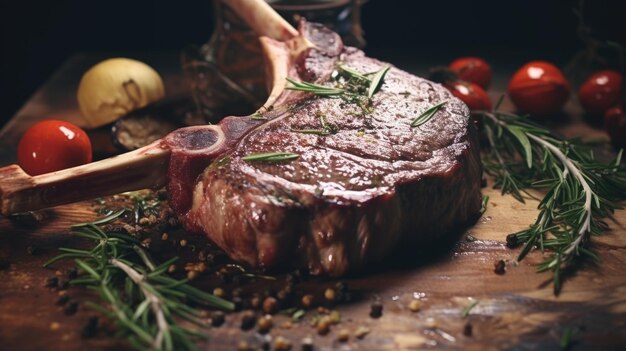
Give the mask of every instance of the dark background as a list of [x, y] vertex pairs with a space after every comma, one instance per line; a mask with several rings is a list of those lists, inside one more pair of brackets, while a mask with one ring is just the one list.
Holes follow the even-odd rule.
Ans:
[[[25, 103], [32, 93], [72, 54], [81, 51], [115, 52], [126, 51], [176, 51], [191, 43], [203, 43], [209, 38], [213, 25], [211, 0], [194, 1], [134, 0], [85, 1], [81, 0], [40, 1], [25, 0], [18, 2], [2, 2], [0, 12], [2, 31], [2, 43], [0, 87], [0, 127]], [[363, 24], [368, 45], [366, 49], [369, 55], [389, 59], [395, 54], [410, 53], [416, 60], [436, 53], [449, 58], [460, 55], [488, 55], [490, 51], [521, 53], [525, 59], [544, 59], [565, 60], [573, 55], [582, 45], [576, 34], [576, 20], [571, 10], [579, 1], [408, 1], [370, 0], [362, 9]], [[626, 18], [623, 1], [595, 0], [585, 4], [586, 17], [600, 37], [626, 43]]]

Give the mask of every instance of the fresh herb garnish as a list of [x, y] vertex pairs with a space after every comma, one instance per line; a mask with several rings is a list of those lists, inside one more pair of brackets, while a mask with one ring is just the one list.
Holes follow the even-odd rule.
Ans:
[[462, 317], [464, 318], [468, 317], [472, 309], [477, 305], [478, 305], [479, 301], [476, 300], [472, 302], [463, 309], [461, 313]]
[[367, 95], [368, 98], [372, 98], [373, 95], [379, 90], [381, 86], [385, 76], [389, 70], [391, 66], [385, 66], [380, 70], [375, 73], [370, 82]]
[[286, 88], [290, 90], [295, 90], [313, 93], [313, 94], [321, 96], [331, 96], [344, 94], [345, 90], [337, 88], [311, 83], [304, 81], [297, 81], [289, 78], [285, 78], [293, 85]]
[[411, 122], [411, 127], [414, 128], [422, 125], [426, 123], [433, 117], [435, 113], [439, 111], [447, 101], [443, 101], [445, 102], [442, 102], [432, 106], [423, 112]]
[[46, 267], [61, 259], [74, 259], [82, 274], [70, 282], [74, 285], [81, 285], [97, 291], [103, 300], [105, 305], [93, 303], [88, 304], [111, 319], [118, 328], [120, 336], [125, 338], [138, 349], [164, 350], [196, 350], [193, 340], [207, 338], [204, 334], [178, 324], [177, 319], [184, 319], [200, 327], [208, 327], [197, 310], [189, 306], [187, 301], [228, 310], [235, 308], [232, 303], [188, 285], [186, 280], [177, 280], [167, 275], [168, 268], [178, 258], [173, 258], [157, 265], [137, 238], [127, 234], [106, 232], [101, 229], [100, 225], [112, 222], [127, 211], [123, 210], [96, 221], [72, 226], [72, 235], [92, 240], [96, 245], [89, 250], [61, 248], [62, 253], [45, 263]]
[[337, 128], [332, 124], [328, 123], [325, 118], [323, 113], [318, 113], [319, 118], [322, 129], [299, 129], [291, 128], [291, 131], [307, 134], [315, 134], [323, 136], [333, 134], [337, 132]]
[[350, 100], [354, 100], [355, 97], [363, 97], [369, 99], [379, 90], [390, 67], [386, 66], [373, 74], [371, 79], [365, 75], [345, 65], [341, 64], [337, 66], [341, 75], [345, 79], [334, 87], [321, 85], [302, 81], [297, 81], [289, 78], [285, 78], [293, 85], [286, 88], [291, 90], [295, 90], [313, 93], [319, 96], [331, 97], [335, 96]]
[[285, 152], [269, 152], [267, 153], [261, 153], [253, 154], [242, 157], [242, 160], [249, 162], [273, 162], [288, 161], [296, 159], [300, 156], [297, 154]]
[[538, 207], [540, 211], [536, 221], [529, 228], [509, 235], [507, 242], [511, 245], [524, 244], [517, 260], [522, 260], [532, 249], [549, 250], [552, 254], [538, 266], [538, 272], [553, 271], [554, 294], [558, 294], [562, 288], [563, 269], [571, 268], [582, 258], [599, 259], [589, 247], [590, 236], [599, 234], [608, 227], [602, 220], [620, 207], [618, 203], [626, 198], [626, 168], [621, 163], [622, 150], [612, 163], [603, 163], [596, 160], [592, 148], [577, 139], [564, 140], [523, 116], [496, 111], [484, 113], [483, 128], [491, 149], [483, 162], [486, 172], [495, 177], [495, 187], [514, 196], [517, 200], [524, 202], [523, 196], [528, 188], [542, 189], [546, 192]]

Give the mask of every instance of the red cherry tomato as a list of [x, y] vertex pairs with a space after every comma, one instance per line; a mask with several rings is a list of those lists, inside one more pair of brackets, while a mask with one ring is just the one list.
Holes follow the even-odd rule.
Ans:
[[463, 101], [468, 106], [471, 111], [480, 110], [490, 110], [492, 106], [491, 100], [485, 91], [481, 87], [474, 83], [461, 81], [459, 79], [458, 81], [450, 82], [444, 85], [456, 97]]
[[587, 112], [596, 114], [605, 112], [609, 108], [617, 103], [620, 97], [622, 80], [622, 75], [618, 72], [609, 70], [593, 73], [579, 88], [578, 97], [581, 104]]
[[465, 81], [474, 83], [485, 89], [487, 89], [491, 81], [492, 73], [490, 65], [483, 59], [475, 57], [465, 57], [454, 60], [448, 67], [451, 71], [455, 72], [460, 79]]
[[22, 137], [18, 145], [18, 163], [27, 174], [34, 175], [38, 175], [76, 166], [91, 162], [92, 158], [92, 148], [90, 139], [84, 131], [78, 127], [68, 122], [57, 120], [46, 120], [37, 123], [29, 128]]
[[508, 94], [517, 108], [521, 111], [536, 115], [546, 115], [559, 111], [567, 100], [570, 93], [570, 87], [569, 83], [558, 68], [551, 63], [540, 61], [532, 61], [521, 67], [513, 76], [508, 86]]
[[605, 129], [609, 135], [613, 144], [621, 148], [626, 148], [626, 112], [622, 106], [618, 106], [607, 109], [604, 115]]

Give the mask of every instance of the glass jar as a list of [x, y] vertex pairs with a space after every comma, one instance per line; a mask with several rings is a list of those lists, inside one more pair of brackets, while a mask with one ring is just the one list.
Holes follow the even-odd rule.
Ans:
[[[228, 115], [249, 115], [258, 109], [267, 98], [264, 70], [264, 61], [258, 37], [222, 0], [214, 0], [215, 26], [213, 34], [208, 42], [200, 47], [190, 47], [184, 50], [182, 56], [183, 69], [190, 84], [191, 92], [196, 109], [194, 113], [188, 114], [187, 124], [198, 124], [213, 123]], [[343, 38], [345, 44], [362, 48], [365, 44], [360, 23], [360, 10], [363, 0], [266, 0], [270, 5], [289, 22], [295, 27], [300, 18], [304, 17], [309, 21], [322, 23], [334, 30]]]

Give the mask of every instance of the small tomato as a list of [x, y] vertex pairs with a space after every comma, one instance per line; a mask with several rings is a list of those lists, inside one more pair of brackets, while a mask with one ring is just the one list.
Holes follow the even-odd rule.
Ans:
[[546, 115], [559, 111], [567, 100], [570, 93], [570, 84], [558, 68], [550, 63], [542, 61], [532, 61], [521, 67], [513, 76], [509, 83], [507, 91], [512, 101], [519, 110], [535, 115]]
[[20, 140], [18, 146], [18, 162], [22, 169], [27, 173], [34, 176], [80, 165], [91, 162], [92, 158], [92, 148], [90, 139], [83, 130], [71, 123], [65, 121], [55, 120], [44, 120], [33, 125], [26, 131]]
[[603, 113], [618, 102], [621, 93], [622, 75], [618, 72], [610, 70], [604, 70], [592, 74], [580, 87], [578, 93], [578, 97], [581, 104], [586, 111], [593, 114], [598, 114]]
[[626, 112], [622, 106], [617, 106], [607, 109], [604, 115], [604, 121], [605, 131], [609, 134], [612, 143], [618, 147], [622, 148], [626, 148]]
[[471, 82], [477, 84], [483, 89], [487, 89], [490, 83], [492, 76], [491, 66], [483, 59], [475, 57], [464, 57], [454, 60], [448, 67], [450, 70], [457, 74], [458, 78], [467, 82]]
[[486, 92], [478, 85], [474, 83], [457, 80], [458, 81], [449, 82], [443, 85], [455, 96], [467, 104], [471, 111], [480, 110], [490, 110], [492, 106], [491, 100]]

